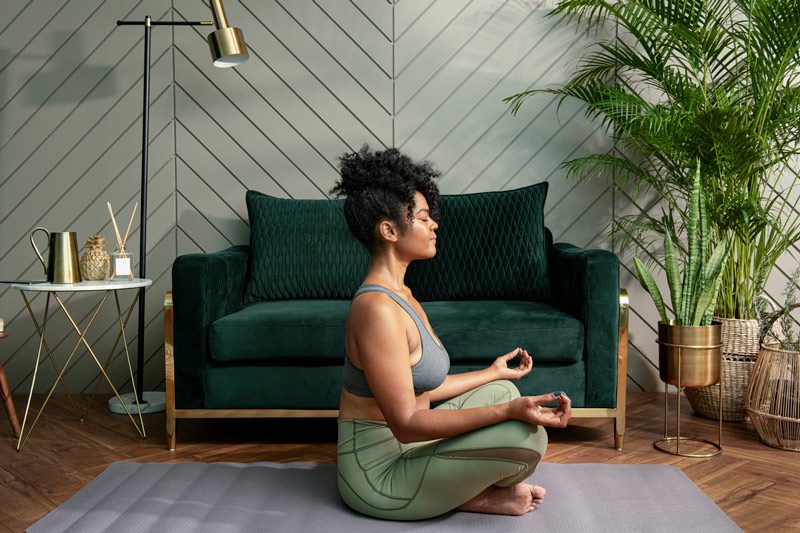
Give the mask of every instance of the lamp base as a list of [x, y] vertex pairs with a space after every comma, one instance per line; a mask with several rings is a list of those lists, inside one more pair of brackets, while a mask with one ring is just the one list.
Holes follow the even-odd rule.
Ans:
[[[164, 392], [156, 391], [144, 391], [139, 405], [142, 414], [160, 412], [165, 410], [166, 402], [166, 397]], [[112, 413], [127, 415], [125, 408], [116, 396], [108, 400], [108, 408]], [[120, 396], [131, 414], [138, 414], [134, 393], [127, 393]]]

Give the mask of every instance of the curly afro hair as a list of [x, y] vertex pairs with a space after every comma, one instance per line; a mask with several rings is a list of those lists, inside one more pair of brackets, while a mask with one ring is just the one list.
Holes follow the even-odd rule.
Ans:
[[424, 196], [429, 206], [430, 216], [434, 219], [438, 219], [438, 207], [439, 191], [434, 179], [440, 175], [427, 161], [417, 163], [394, 148], [372, 152], [366, 143], [359, 151], [340, 156], [341, 178], [330, 191], [337, 197], [345, 197], [344, 211], [346, 220], [351, 231], [372, 253], [378, 245], [376, 227], [382, 219], [388, 219], [396, 223], [402, 233], [411, 226], [413, 219], [414, 194], [418, 191]]

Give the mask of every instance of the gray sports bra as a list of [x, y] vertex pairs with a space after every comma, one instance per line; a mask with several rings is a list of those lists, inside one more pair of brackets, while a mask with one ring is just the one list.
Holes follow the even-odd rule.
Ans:
[[[419, 393], [432, 390], [440, 386], [444, 381], [450, 366], [448, 354], [445, 348], [439, 346], [428, 330], [423, 321], [413, 308], [402, 298], [390, 290], [382, 286], [373, 284], [368, 284], [360, 287], [352, 298], [366, 292], [382, 292], [388, 295], [402, 307], [413, 319], [419, 331], [422, 345], [422, 354], [420, 360], [411, 367], [412, 377], [415, 393]], [[344, 389], [352, 394], [363, 397], [374, 397], [368, 385], [364, 372], [353, 365], [349, 357], [345, 354], [344, 371]]]

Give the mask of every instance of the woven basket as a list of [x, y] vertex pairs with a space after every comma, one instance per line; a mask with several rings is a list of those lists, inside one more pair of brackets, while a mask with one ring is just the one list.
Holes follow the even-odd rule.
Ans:
[[[747, 417], [745, 401], [749, 379], [759, 351], [760, 322], [756, 320], [746, 320], [722, 318], [714, 318], [722, 324], [721, 335], [723, 358], [721, 368], [723, 390], [722, 421], [744, 421]], [[718, 384], [708, 387], [686, 388], [685, 394], [695, 412], [705, 417], [718, 420], [720, 404]]]
[[747, 408], [752, 422], [761, 440], [770, 446], [793, 451], [800, 451], [800, 353], [778, 349], [776, 345], [763, 345], [755, 365], [746, 401]]

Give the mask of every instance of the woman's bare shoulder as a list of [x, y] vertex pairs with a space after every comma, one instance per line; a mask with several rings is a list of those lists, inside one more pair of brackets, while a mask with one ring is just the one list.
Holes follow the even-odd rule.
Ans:
[[391, 319], [399, 316], [397, 312], [398, 305], [385, 293], [376, 291], [363, 293], [353, 300], [350, 307], [350, 315], [354, 318], [367, 318], [374, 320], [377, 318]]
[[381, 293], [367, 293], [360, 296], [352, 302], [348, 319], [348, 335], [362, 348], [369, 346], [380, 346], [383, 354], [390, 346], [398, 347], [405, 346], [406, 333], [401, 316], [402, 309], [388, 295]]

